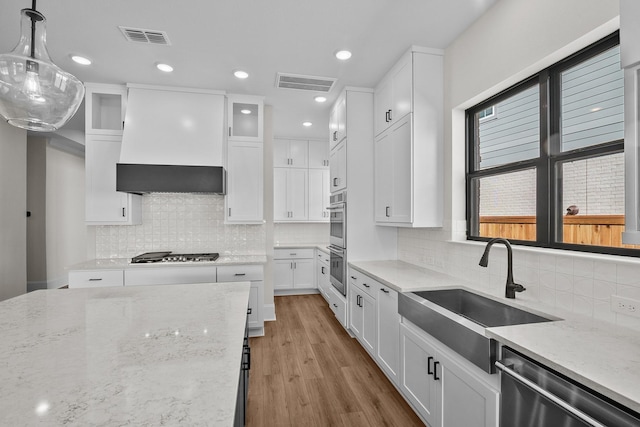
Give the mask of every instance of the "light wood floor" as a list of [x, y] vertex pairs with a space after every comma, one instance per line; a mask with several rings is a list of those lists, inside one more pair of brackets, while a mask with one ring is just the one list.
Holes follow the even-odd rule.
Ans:
[[339, 324], [321, 295], [310, 295], [275, 297], [276, 322], [265, 322], [265, 337], [250, 338], [251, 352], [251, 363], [247, 421], [248, 427], [295, 426], [343, 426], [347, 427], [366, 426], [424, 426], [419, 419], [363, 348]]

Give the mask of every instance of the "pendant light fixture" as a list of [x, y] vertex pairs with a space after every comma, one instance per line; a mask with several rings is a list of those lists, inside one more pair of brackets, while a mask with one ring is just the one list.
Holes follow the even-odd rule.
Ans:
[[32, 9], [21, 9], [21, 36], [19, 42], [11, 52], [0, 55], [0, 113], [10, 125], [34, 131], [53, 131], [60, 128], [75, 114], [83, 99], [85, 90], [83, 84], [74, 76], [62, 70], [52, 62], [46, 47], [46, 19], [36, 8], [36, 0], [32, 0]]

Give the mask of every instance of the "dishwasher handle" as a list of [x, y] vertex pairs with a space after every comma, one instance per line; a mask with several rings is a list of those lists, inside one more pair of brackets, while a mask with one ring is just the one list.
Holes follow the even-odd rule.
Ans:
[[604, 425], [583, 412], [575, 408], [565, 401], [541, 387], [537, 384], [521, 375], [512, 369], [503, 364], [501, 361], [496, 361], [495, 366], [504, 374], [506, 374], [535, 391], [536, 392], [575, 416], [585, 422], [594, 427], [607, 427]]

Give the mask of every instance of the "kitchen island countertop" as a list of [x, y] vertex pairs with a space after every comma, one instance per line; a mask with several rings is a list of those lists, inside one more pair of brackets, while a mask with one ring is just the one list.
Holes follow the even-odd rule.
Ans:
[[103, 270], [133, 268], [146, 268], [162, 266], [182, 267], [213, 266], [244, 265], [266, 264], [267, 259], [265, 255], [231, 255], [221, 254], [219, 258], [215, 261], [181, 262], [166, 262], [142, 263], [130, 264], [131, 258], [104, 258], [94, 259], [72, 265], [67, 268], [68, 271], [77, 270]]
[[41, 290], [0, 302], [0, 425], [202, 425], [233, 426], [250, 284], [246, 282], [227, 283], [51, 290]]
[[364, 261], [352, 262], [348, 265], [399, 292], [409, 292], [453, 288], [464, 288], [496, 300], [544, 316], [561, 320], [539, 323], [487, 328], [486, 335], [593, 389], [598, 392], [640, 413], [640, 359], [640, 332], [553, 307], [546, 306], [534, 300], [528, 300], [519, 295], [514, 301], [500, 296], [488, 294], [471, 283], [444, 273], [396, 260], [381, 261]]

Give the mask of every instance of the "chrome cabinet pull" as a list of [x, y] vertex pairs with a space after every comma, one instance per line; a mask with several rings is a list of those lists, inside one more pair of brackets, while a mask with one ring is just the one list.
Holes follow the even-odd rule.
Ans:
[[508, 375], [527, 386], [551, 401], [577, 417], [594, 427], [607, 427], [588, 415], [561, 399], [557, 396], [544, 389], [534, 382], [524, 377], [515, 371], [506, 366], [499, 361], [495, 361], [495, 366], [503, 372], [501, 373]]

